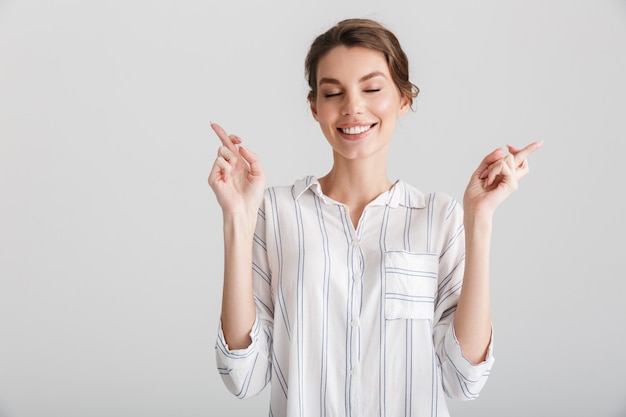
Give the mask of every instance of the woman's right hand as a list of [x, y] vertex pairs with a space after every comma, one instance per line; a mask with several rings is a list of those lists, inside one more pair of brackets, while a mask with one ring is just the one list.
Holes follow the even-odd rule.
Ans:
[[256, 318], [256, 308], [253, 294], [252, 273], [252, 241], [260, 204], [262, 200], [265, 186], [265, 176], [256, 155], [241, 145], [241, 139], [234, 135], [228, 135], [218, 124], [210, 124], [222, 143], [208, 178], [209, 184], [213, 190], [222, 209], [224, 224], [224, 277], [221, 320], [223, 334], [229, 349], [244, 349], [252, 343], [250, 333]]
[[234, 135], [228, 135], [224, 129], [216, 123], [212, 123], [211, 126], [218, 136], [222, 144], [218, 151], [218, 155], [209, 174], [208, 182], [213, 190], [222, 209], [224, 215], [235, 215], [242, 214], [256, 218], [257, 212], [263, 197], [265, 186], [265, 175], [256, 154], [241, 145], [241, 139]]

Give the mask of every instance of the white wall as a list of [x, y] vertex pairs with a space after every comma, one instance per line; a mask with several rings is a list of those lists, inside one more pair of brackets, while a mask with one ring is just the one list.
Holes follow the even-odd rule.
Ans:
[[403, 117], [392, 150], [392, 178], [402, 178], [425, 191], [443, 191], [460, 198], [471, 171], [487, 151], [510, 142], [519, 146], [543, 138], [546, 145], [532, 157], [530, 174], [497, 214], [493, 255], [493, 311], [496, 365], [479, 400], [450, 405], [455, 416], [626, 416], [626, 327], [624, 246], [624, 143], [626, 139], [626, 4], [625, 0], [397, 1], [346, 0], [243, 2], [128, 0], [0, 0], [0, 417], [26, 417], [267, 415], [268, 391], [251, 400], [237, 400], [226, 391], [216, 371], [213, 348], [221, 293], [221, 214], [206, 179], [219, 142], [208, 127], [211, 120], [238, 134], [262, 157], [270, 185], [289, 183], [307, 174], [322, 175], [330, 165], [330, 152], [308, 111], [302, 61], [311, 41], [320, 32], [344, 17], [373, 17], [395, 30], [411, 59], [413, 80], [422, 88], [416, 112]]

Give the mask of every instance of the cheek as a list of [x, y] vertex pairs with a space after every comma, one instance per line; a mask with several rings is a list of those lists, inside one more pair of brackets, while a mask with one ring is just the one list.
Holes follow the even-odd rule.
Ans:
[[382, 116], [383, 115], [387, 115], [391, 113], [392, 113], [393, 107], [392, 105], [391, 107], [391, 103], [379, 103], [375, 110]]
[[371, 103], [370, 109], [374, 112], [382, 116], [390, 114], [397, 114], [400, 108], [399, 99], [395, 96], [390, 95], [381, 97], [377, 100]]
[[326, 105], [322, 105], [317, 107], [317, 113], [319, 122], [322, 123], [331, 121], [336, 113], [332, 107], [327, 104]]

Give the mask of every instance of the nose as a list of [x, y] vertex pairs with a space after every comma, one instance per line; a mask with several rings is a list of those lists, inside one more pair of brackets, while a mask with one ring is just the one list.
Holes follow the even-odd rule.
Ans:
[[359, 114], [363, 113], [363, 101], [361, 95], [357, 93], [353, 92], [346, 92], [344, 95], [344, 99], [342, 105], [341, 112], [342, 110], [342, 115], [347, 116]]

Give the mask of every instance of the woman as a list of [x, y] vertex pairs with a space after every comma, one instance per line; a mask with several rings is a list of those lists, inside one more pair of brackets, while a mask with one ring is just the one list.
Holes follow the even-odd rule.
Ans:
[[489, 250], [494, 210], [517, 188], [518, 179], [528, 172], [527, 156], [541, 145], [537, 141], [520, 150], [509, 145], [508, 154], [499, 148], [486, 156], [472, 175], [464, 195], [463, 207], [445, 193], [424, 194], [402, 181], [391, 182], [387, 175], [387, 155], [398, 118], [408, 111], [419, 90], [409, 81], [408, 61], [394, 34], [376, 22], [364, 19], [349, 19], [338, 23], [314, 41], [306, 59], [310, 108], [333, 152], [333, 167], [323, 178], [305, 177], [291, 186], [265, 188], [264, 174], [256, 155], [241, 145], [241, 139], [213, 125], [222, 143], [208, 180], [223, 211], [225, 256], [221, 325], [216, 345], [218, 368], [228, 389], [239, 397], [253, 396], [271, 381], [270, 416], [447, 416], [445, 396], [460, 399], [476, 398], [493, 365], [489, 291]]

